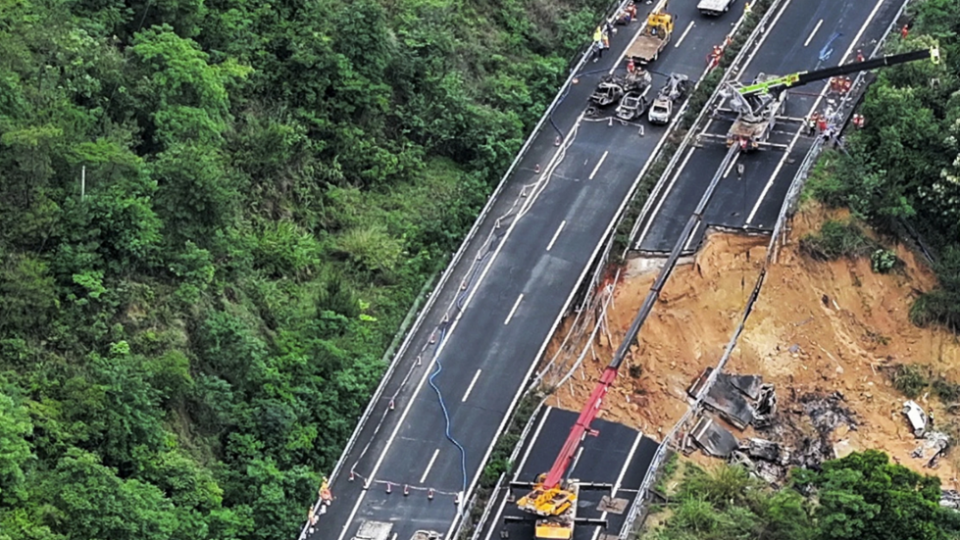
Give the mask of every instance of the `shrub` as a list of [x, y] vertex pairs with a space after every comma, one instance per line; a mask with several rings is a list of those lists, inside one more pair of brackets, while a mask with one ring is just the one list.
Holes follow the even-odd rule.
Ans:
[[920, 395], [921, 391], [929, 385], [929, 379], [928, 374], [923, 367], [913, 364], [909, 365], [905, 364], [901, 364], [896, 366], [893, 373], [892, 380], [894, 387], [903, 394], [909, 398], [913, 399]]
[[833, 260], [843, 257], [858, 257], [867, 255], [875, 251], [877, 246], [876, 242], [866, 236], [859, 226], [852, 222], [843, 223], [839, 221], [831, 220], [824, 223], [821, 227], [819, 234], [809, 234], [803, 237], [800, 242], [800, 247], [803, 252], [818, 260]]
[[894, 251], [880, 248], [874, 251], [871, 255], [871, 267], [874, 272], [884, 274], [888, 273], [898, 266], [899, 266], [901, 262]]

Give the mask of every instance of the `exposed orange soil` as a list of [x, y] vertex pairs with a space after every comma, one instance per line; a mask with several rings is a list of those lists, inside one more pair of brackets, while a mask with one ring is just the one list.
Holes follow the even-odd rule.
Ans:
[[[838, 453], [873, 448], [884, 450], [904, 465], [942, 478], [945, 487], [959, 488], [954, 479], [960, 469], [960, 451], [941, 461], [935, 469], [922, 468], [926, 460], [909, 456], [918, 444], [900, 411], [905, 398], [892, 387], [882, 368], [899, 363], [930, 365], [936, 374], [955, 382], [960, 380], [960, 344], [955, 336], [943, 330], [917, 328], [908, 320], [909, 307], [918, 292], [931, 289], [937, 283], [934, 275], [910, 250], [898, 245], [895, 250], [905, 264], [901, 272], [885, 275], [872, 273], [869, 259], [817, 262], [799, 252], [799, 239], [806, 233], [817, 230], [827, 215], [815, 206], [795, 216], [789, 238], [770, 268], [762, 291], [726, 370], [731, 373], [758, 374], [777, 387], [781, 412], [797, 409], [794, 399], [809, 392], [841, 392], [859, 421], [857, 431], [837, 430], [833, 435]], [[670, 429], [688, 408], [686, 389], [703, 368], [717, 363], [739, 319], [764, 259], [768, 238], [713, 233], [692, 263], [677, 267], [641, 333], [628, 364], [642, 366], [639, 378], [625, 365], [600, 417], [637, 427], [653, 437]], [[618, 345], [657, 273], [648, 272], [624, 279], [618, 285], [609, 318], [614, 347]], [[575, 376], [549, 400], [552, 405], [578, 410], [614, 351], [605, 335], [595, 343], [596, 361], [589, 354], [584, 363], [584, 381]], [[933, 411], [940, 429], [954, 421], [935, 397], [917, 399], [928, 412]]]

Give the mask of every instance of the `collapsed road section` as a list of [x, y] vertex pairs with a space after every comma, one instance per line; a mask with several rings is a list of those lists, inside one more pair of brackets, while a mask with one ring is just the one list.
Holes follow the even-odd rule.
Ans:
[[[607, 54], [592, 63], [587, 55], [541, 125], [547, 127], [530, 140], [443, 278], [408, 336], [318, 501], [301, 536], [312, 539], [341, 540], [373, 534], [404, 540], [423, 534], [449, 537], [456, 528], [485, 461], [556, 326], [646, 168], [664, 140], [669, 128], [614, 122], [603, 111], [587, 119], [584, 114], [589, 95], [604, 75], [625, 71], [623, 56], [633, 37], [644, 27], [645, 13], [639, 20], [620, 27]], [[693, 6], [680, 5], [673, 10], [679, 18], [691, 21], [682, 35], [663, 50], [651, 70], [653, 84], [659, 86], [666, 78], [660, 71], [699, 75], [708, 51], [728, 34], [731, 23], [722, 19], [700, 22]]]
[[[577, 443], [583, 440], [581, 432], [589, 432], [591, 416], [583, 421], [583, 414], [592, 409], [596, 415], [594, 404], [599, 404], [598, 393], [604, 395], [612, 383], [609, 366], [603, 373], [601, 380], [587, 401], [573, 431], [554, 462], [554, 467], [546, 474], [533, 481], [533, 492], [520, 500], [517, 505], [508, 504], [515, 495], [503, 494], [494, 517], [486, 523], [483, 534], [488, 538], [499, 529], [501, 537], [510, 537], [519, 534], [523, 537], [550, 538], [568, 538], [581, 533], [573, 526], [576, 522], [600, 527], [587, 527], [595, 538], [602, 531], [611, 534], [608, 523], [595, 523], [593, 518], [584, 517], [582, 513], [567, 511], [572, 502], [582, 497], [586, 486], [596, 487], [596, 479], [568, 473], [570, 463], [579, 463]], [[744, 101], [755, 98], [762, 110], [772, 103], [783, 104], [784, 88], [845, 75], [866, 69], [926, 58], [936, 59], [936, 51], [917, 51], [909, 54], [864, 61], [853, 67], [849, 64], [827, 69], [812, 69], [786, 77], [759, 75], [753, 79], [760, 85], [745, 85], [729, 88], [726, 99], [744, 96]], [[733, 138], [719, 164], [715, 164], [709, 169], [716, 171], [706, 194], [702, 194], [703, 168], [695, 169], [701, 179], [698, 192], [700, 203], [687, 227], [677, 231], [673, 236], [661, 239], [662, 244], [667, 245], [672, 239], [674, 248], [666, 265], [667, 272], [660, 275], [653, 286], [654, 292], [662, 287], [665, 277], [681, 252], [689, 252], [692, 243], [686, 240], [703, 234], [706, 224], [698, 218], [711, 213], [707, 210], [711, 192], [723, 183], [737, 162], [760, 145], [753, 145], [749, 139], [744, 145], [738, 138]], [[852, 18], [859, 31], [850, 43], [855, 45], [869, 31], [880, 35], [892, 16], [892, 12], [879, 19], [877, 14], [889, 7], [880, 1], [871, 12]], [[639, 327], [652, 306], [651, 295], [647, 299], [614, 357], [614, 363], [624, 355], [623, 347], [631, 345]], [[518, 525], [510, 525], [519, 518], [509, 509], [514, 506], [538, 517]], [[795, 34], [785, 32], [786, 48], [799, 43]], [[617, 463], [617, 455], [598, 456], [603, 463]], [[750, 118], [739, 118], [742, 128], [750, 127]], [[736, 129], [737, 122], [729, 122], [725, 136]], [[776, 171], [766, 177], [760, 177], [765, 183], [777, 177]], [[617, 489], [612, 487], [607, 499], [616, 499]], [[690, 213], [681, 211], [673, 216], [679, 220]], [[539, 434], [534, 432], [533, 441], [524, 444], [537, 444]], [[769, 111], [771, 120], [776, 114], [778, 106]], [[700, 427], [705, 437], [709, 426], [704, 425]], [[743, 166], [737, 168], [739, 178], [743, 177]], [[822, 20], [813, 23], [819, 28], [823, 25]], [[546, 470], [547, 461], [541, 463], [542, 470]], [[824, 2], [820, 7], [838, 4]], [[740, 113], [745, 116], [755, 111], [751, 110]], [[510, 487], [524, 487], [516, 482]], [[621, 533], [630, 534], [627, 526]], [[557, 446], [559, 441], [553, 440], [553, 447]], [[524, 463], [525, 469], [530, 469], [531, 465]], [[811, 43], [812, 34], [805, 41]], [[624, 470], [631, 465], [628, 460]], [[841, 13], [853, 13], [841, 9]], [[831, 83], [830, 90], [837, 87]], [[785, 9], [779, 16], [787, 14]], [[813, 103], [819, 105], [820, 98]], [[778, 210], [782, 200], [776, 204]]]

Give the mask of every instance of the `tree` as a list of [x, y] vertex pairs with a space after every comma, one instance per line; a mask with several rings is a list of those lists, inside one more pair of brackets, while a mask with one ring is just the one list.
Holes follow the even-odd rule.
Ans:
[[946, 538], [940, 525], [939, 510], [940, 488], [939, 478], [921, 475], [900, 465], [889, 463], [888, 456], [880, 451], [869, 450], [862, 453], [854, 453], [842, 459], [824, 462], [822, 472], [801, 471], [797, 479], [799, 485], [815, 488], [819, 504], [816, 510], [821, 538], [830, 539], [898, 540], [907, 538], [918, 540], [938, 540]]

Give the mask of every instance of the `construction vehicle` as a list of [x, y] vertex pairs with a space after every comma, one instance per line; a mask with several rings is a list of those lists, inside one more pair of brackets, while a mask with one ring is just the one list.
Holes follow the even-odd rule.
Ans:
[[661, 10], [649, 15], [644, 28], [636, 37], [627, 50], [626, 57], [633, 60], [640, 65], [644, 65], [656, 60], [661, 52], [670, 41], [674, 27], [674, 16]]
[[[650, 74], [641, 69], [637, 69], [624, 75], [614, 74], [604, 76], [596, 89], [589, 98], [592, 103], [602, 108], [617, 103], [621, 103], [626, 96], [644, 96], [652, 81]], [[642, 109], [639, 114], [643, 113]]]
[[709, 16], [718, 16], [728, 11], [735, 0], [702, 0], [697, 4], [697, 9], [703, 14]]
[[[539, 475], [530, 492], [517, 501], [519, 509], [536, 517], [535, 536], [538, 540], [572, 540], [575, 522], [597, 520], [577, 520], [576, 515], [576, 503], [582, 490], [588, 485], [568, 477], [571, 466], [585, 437], [599, 433], [590, 426], [601, 409], [603, 399], [613, 384], [620, 368], [637, 338], [640, 328], [650, 313], [656, 301], [665, 276], [661, 276], [651, 289], [640, 310], [628, 329], [624, 338], [587, 400], [549, 471]], [[735, 94], [751, 108], [754, 99], [762, 110], [748, 110], [751, 114], [776, 109], [771, 103], [782, 99], [785, 90], [790, 87], [856, 71], [917, 60], [928, 56], [938, 63], [940, 53], [935, 49], [898, 55], [862, 62], [852, 66], [842, 66], [814, 72], [804, 72], [780, 78], [761, 76], [750, 86], [736, 89]], [[764, 94], [770, 99], [758, 99]]]
[[690, 81], [686, 75], [672, 73], [665, 84], [660, 90], [649, 111], [648, 115], [648, 119], [651, 124], [664, 125], [668, 123], [672, 117], [675, 105], [683, 100], [689, 91]]
[[780, 77], [761, 74], [749, 85], [741, 86], [736, 83], [726, 83], [720, 93], [728, 100], [729, 110], [737, 114], [736, 118], [726, 137], [727, 147], [739, 144], [742, 150], [754, 150], [766, 143], [775, 126], [778, 115], [783, 115], [786, 101], [786, 90], [814, 82], [857, 72], [900, 64], [926, 58], [930, 58], [935, 63], [939, 63], [940, 57], [938, 47], [905, 53], [885, 56], [877, 58], [809, 72], [800, 72]]
[[519, 508], [523, 511], [536, 516], [535, 538], [539, 540], [572, 540], [575, 522], [584, 522], [604, 525], [600, 520], [580, 520], [576, 518], [576, 502], [582, 489], [589, 488], [606, 488], [606, 485], [586, 484], [567, 478], [568, 472], [583, 439], [588, 435], [598, 435], [597, 431], [591, 428], [591, 424], [599, 412], [605, 395], [612, 385], [632, 343], [636, 338], [641, 322], [638, 317], [627, 332], [627, 337], [614, 355], [580, 413], [550, 470], [546, 473], [539, 475], [530, 492], [517, 502]]

